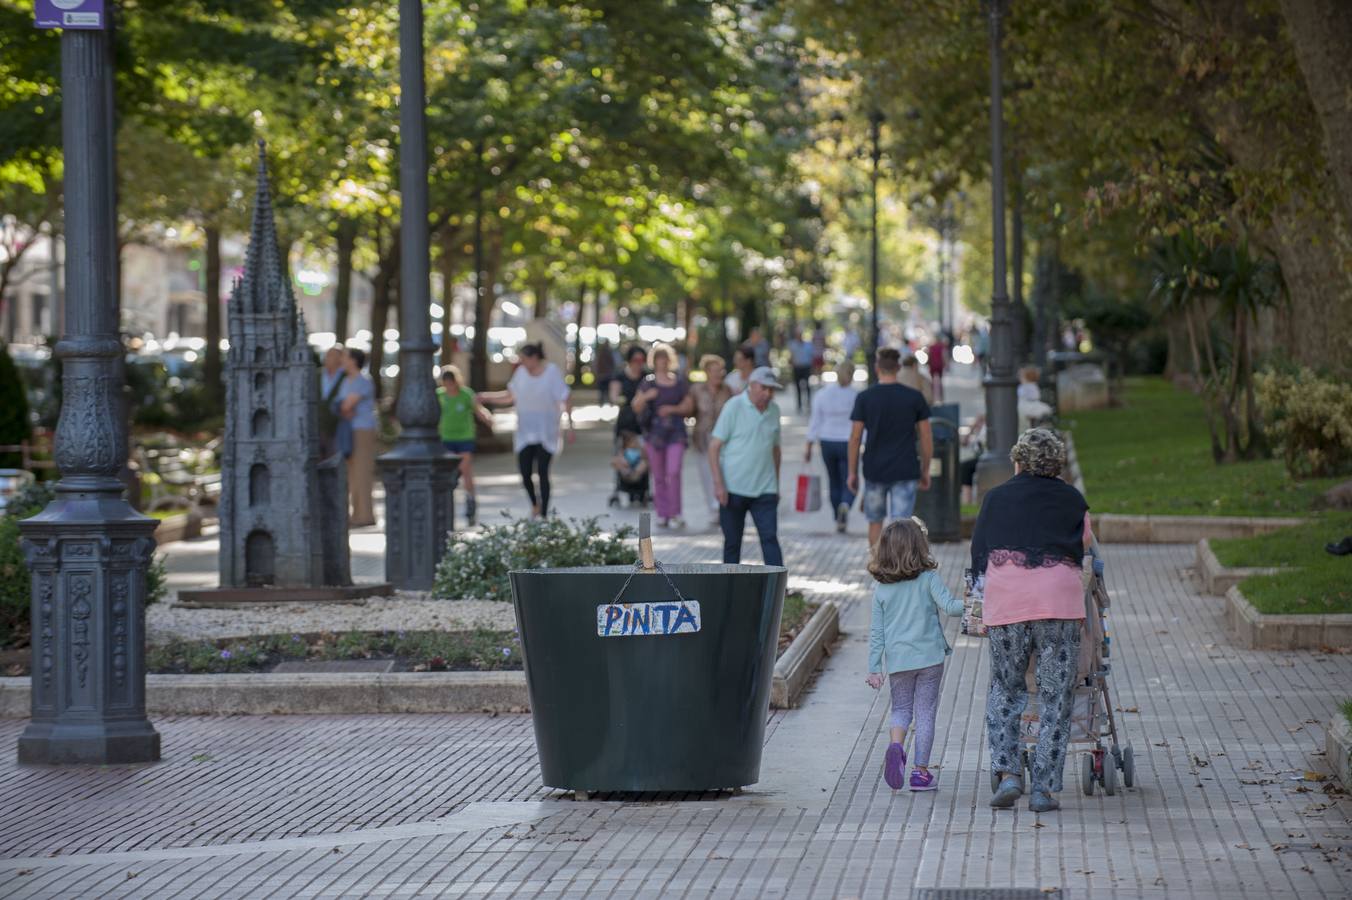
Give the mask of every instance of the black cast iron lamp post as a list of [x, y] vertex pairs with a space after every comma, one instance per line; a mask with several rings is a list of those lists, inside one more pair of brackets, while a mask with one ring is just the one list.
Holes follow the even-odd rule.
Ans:
[[976, 485], [979, 496], [1013, 476], [1013, 465], [1008, 456], [1017, 436], [1018, 422], [1012, 308], [1006, 285], [1005, 208], [1002, 101], [1001, 26], [1004, 0], [988, 0], [991, 56], [991, 90], [993, 269], [994, 276], [990, 336], [990, 369], [984, 381], [987, 417], [987, 449], [977, 464]]
[[25, 556], [31, 575], [32, 640], [31, 721], [17, 742], [20, 763], [119, 764], [158, 761], [161, 739], [145, 715], [144, 614], [147, 569], [154, 547], [155, 520], [135, 512], [125, 499], [119, 475], [126, 461], [127, 429], [123, 415], [115, 251], [113, 67], [110, 35], [106, 30], [66, 30], [61, 35], [66, 301], [63, 335], [54, 351], [62, 361], [63, 400], [55, 438], [55, 457], [61, 475], [55, 500], [39, 514], [20, 523]]
[[439, 413], [433, 374], [434, 343], [430, 331], [430, 254], [423, 47], [422, 0], [400, 0], [400, 179], [401, 195], [400, 344], [400, 389], [396, 407], [401, 430], [396, 446], [377, 461], [385, 491], [386, 579], [397, 587], [410, 590], [430, 590], [453, 521], [452, 506], [458, 458], [445, 451], [437, 432]]

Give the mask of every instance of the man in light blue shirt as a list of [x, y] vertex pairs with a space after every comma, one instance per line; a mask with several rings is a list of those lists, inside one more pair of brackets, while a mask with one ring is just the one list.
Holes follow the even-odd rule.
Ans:
[[777, 537], [777, 515], [780, 461], [780, 411], [773, 399], [774, 391], [782, 389], [771, 367], [759, 367], [750, 374], [746, 390], [726, 403], [713, 429], [708, 450], [716, 497], [720, 505], [720, 523], [724, 538], [723, 563], [739, 563], [746, 513], [750, 513], [757, 529], [765, 565], [783, 566], [783, 557]]

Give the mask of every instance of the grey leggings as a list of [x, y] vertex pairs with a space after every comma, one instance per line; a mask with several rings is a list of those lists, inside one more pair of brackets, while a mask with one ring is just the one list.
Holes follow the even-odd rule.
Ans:
[[914, 716], [914, 741], [912, 757], [913, 765], [928, 766], [934, 737], [935, 725], [940, 687], [944, 665], [940, 663], [925, 668], [891, 673], [889, 677], [891, 694], [892, 710], [890, 723], [893, 728], [910, 728]]

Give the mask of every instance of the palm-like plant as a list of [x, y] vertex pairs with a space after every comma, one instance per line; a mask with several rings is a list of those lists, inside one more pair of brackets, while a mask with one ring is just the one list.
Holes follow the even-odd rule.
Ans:
[[[1185, 320], [1194, 367], [1202, 389], [1215, 461], [1226, 462], [1252, 458], [1265, 453], [1266, 447], [1254, 397], [1251, 328], [1262, 311], [1277, 304], [1285, 293], [1279, 266], [1272, 258], [1254, 255], [1246, 238], [1210, 248], [1192, 232], [1185, 232], [1159, 243], [1151, 260], [1155, 275], [1151, 296], [1166, 315], [1179, 315]], [[1222, 324], [1221, 336], [1213, 337], [1213, 325]]]

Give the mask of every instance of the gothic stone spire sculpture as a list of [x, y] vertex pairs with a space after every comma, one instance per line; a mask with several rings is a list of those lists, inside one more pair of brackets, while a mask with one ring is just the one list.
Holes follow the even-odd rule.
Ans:
[[244, 272], [234, 285], [228, 308], [229, 351], [226, 361], [226, 419], [223, 445], [219, 567], [221, 587], [300, 587], [350, 584], [347, 544], [346, 480], [341, 458], [320, 463], [317, 410], [318, 375], [302, 317], [298, 310], [276, 235], [264, 149], [261, 141], [256, 196]]

